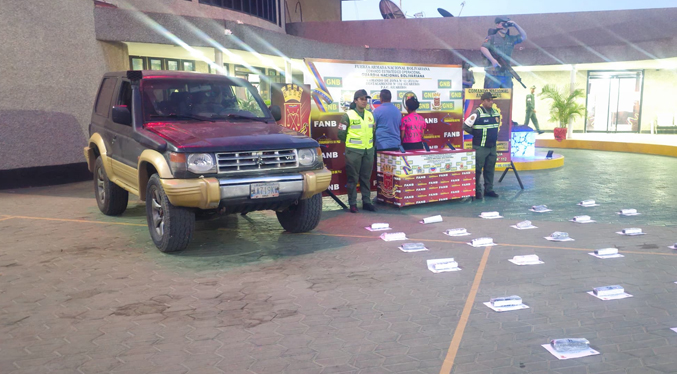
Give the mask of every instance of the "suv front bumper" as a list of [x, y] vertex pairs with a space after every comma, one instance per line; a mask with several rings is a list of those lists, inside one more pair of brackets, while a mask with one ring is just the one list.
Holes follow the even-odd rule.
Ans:
[[[161, 179], [162, 186], [170, 202], [175, 206], [190, 207], [205, 209], [214, 209], [222, 205], [239, 205], [251, 203], [261, 203], [274, 199], [278, 201], [306, 199], [326, 190], [330, 184], [332, 172], [325, 168], [321, 170], [308, 171], [297, 173], [263, 177], [222, 179], [216, 178], [174, 179]], [[267, 199], [251, 199], [251, 185], [255, 183], [269, 183], [274, 182], [279, 183], [279, 197]]]

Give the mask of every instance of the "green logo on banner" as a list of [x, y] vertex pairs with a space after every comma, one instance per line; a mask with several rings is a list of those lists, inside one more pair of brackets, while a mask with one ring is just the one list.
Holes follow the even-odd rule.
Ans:
[[441, 109], [444, 110], [454, 110], [455, 107], [454, 102], [446, 102], [446, 101], [441, 103]]
[[450, 91], [450, 99], [462, 99], [463, 93], [462, 91]]
[[325, 83], [327, 86], [328, 87], [342, 87], [342, 78], [340, 77], [326, 77], [325, 79]]
[[452, 86], [452, 81], [450, 80], [438, 80], [438, 88], [443, 88], [450, 89]]
[[339, 112], [339, 104], [336, 102], [333, 103], [325, 105], [326, 111], [329, 112]]
[[398, 99], [399, 100], [401, 101], [406, 93], [410, 91], [397, 91], [397, 95]]
[[431, 103], [429, 102], [420, 102], [420, 105], [418, 110], [428, 111], [431, 110]]
[[434, 96], [437, 92], [435, 91], [423, 91], [423, 95], [422, 99], [427, 100], [433, 100]]

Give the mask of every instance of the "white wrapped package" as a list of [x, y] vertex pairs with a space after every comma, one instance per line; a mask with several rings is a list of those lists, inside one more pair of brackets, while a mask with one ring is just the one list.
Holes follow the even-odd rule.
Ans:
[[532, 255], [514, 256], [512, 260], [517, 263], [536, 263], [540, 262], [540, 260], [539, 256], [534, 254], [535, 255]]
[[579, 203], [579, 205], [586, 206], [596, 205], [596, 204], [595, 200], [588, 199], [590, 200], [584, 200]]
[[451, 236], [461, 236], [466, 235], [468, 234], [467, 229], [463, 228], [457, 228], [453, 229], [449, 229], [445, 231], [445, 234]]
[[480, 217], [485, 218], [499, 218], [501, 213], [494, 211], [491, 212], [482, 212], [480, 216]]
[[561, 232], [557, 231], [555, 232], [553, 232], [550, 237], [554, 239], [560, 240], [569, 238], [569, 234], [565, 232]]
[[477, 238], [472, 240], [471, 243], [472, 246], [489, 246], [494, 245], [494, 243], [493, 238], [487, 237], [483, 237], [481, 238]]
[[587, 215], [580, 215], [582, 216], [577, 216], [573, 217], [573, 221], [576, 222], [583, 222], [590, 221], [591, 219], [591, 217]]
[[637, 210], [635, 209], [620, 209], [622, 210], [618, 212], [622, 215], [635, 215], [637, 214]]
[[385, 241], [391, 241], [406, 240], [406, 234], [403, 232], [396, 232], [394, 233], [385, 233], [381, 234], [380, 238]]
[[422, 222], [425, 224], [436, 223], [444, 221], [441, 215], [435, 215], [437, 216], [433, 216], [424, 218]]
[[498, 308], [504, 307], [508, 307], [522, 305], [522, 298], [516, 295], [512, 295], [512, 296], [492, 298], [490, 300], [491, 305]]
[[520, 222], [516, 224], [516, 227], [521, 228], [529, 228], [533, 226], [531, 221], [527, 220]]
[[599, 256], [607, 256], [614, 255], [618, 254], [618, 249], [616, 248], [606, 248], [602, 249], [599, 249], [594, 251], [595, 254]]
[[599, 287], [593, 288], [593, 293], [596, 295], [600, 297], [607, 297], [620, 295], [625, 293], [624, 289], [622, 286], [616, 285], [611, 285], [613, 286], [609, 286]]
[[416, 251], [425, 250], [426, 248], [424, 244], [422, 243], [405, 243], [402, 245], [402, 249], [405, 251]]
[[390, 228], [389, 223], [373, 223], [370, 227], [374, 230], [381, 230]]
[[589, 340], [582, 338], [569, 338], [567, 339], [555, 339], [551, 341], [551, 345], [554, 350], [560, 353], [568, 353], [585, 351], [589, 349]]
[[622, 230], [622, 233], [628, 235], [633, 235], [640, 234], [642, 233], [642, 229], [640, 228], [627, 228]]

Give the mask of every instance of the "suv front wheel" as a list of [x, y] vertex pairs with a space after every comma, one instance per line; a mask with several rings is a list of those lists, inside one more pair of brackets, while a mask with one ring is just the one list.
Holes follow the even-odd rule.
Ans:
[[313, 230], [319, 223], [321, 217], [322, 205], [322, 194], [319, 193], [306, 200], [300, 200], [283, 211], [276, 213], [279, 222], [286, 231], [293, 233], [307, 232]]
[[185, 249], [191, 241], [195, 226], [195, 216], [194, 212], [186, 208], [178, 207], [172, 205], [163, 189], [158, 175], [154, 174], [150, 179], [147, 186], [146, 195], [146, 205], [147, 221], [151, 237], [158, 249], [164, 253], [179, 251]]
[[110, 181], [103, 166], [103, 162], [101, 157], [98, 157], [96, 161], [93, 175], [94, 183], [95, 195], [98, 207], [103, 214], [111, 216], [116, 216], [121, 214], [125, 211], [128, 204], [128, 192]]

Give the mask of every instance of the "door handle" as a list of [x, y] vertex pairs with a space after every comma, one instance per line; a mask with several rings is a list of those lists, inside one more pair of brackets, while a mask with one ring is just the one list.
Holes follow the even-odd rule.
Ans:
[[114, 136], [111, 141], [111, 144], [114, 144], [116, 142], [117, 138], [117, 136]]

